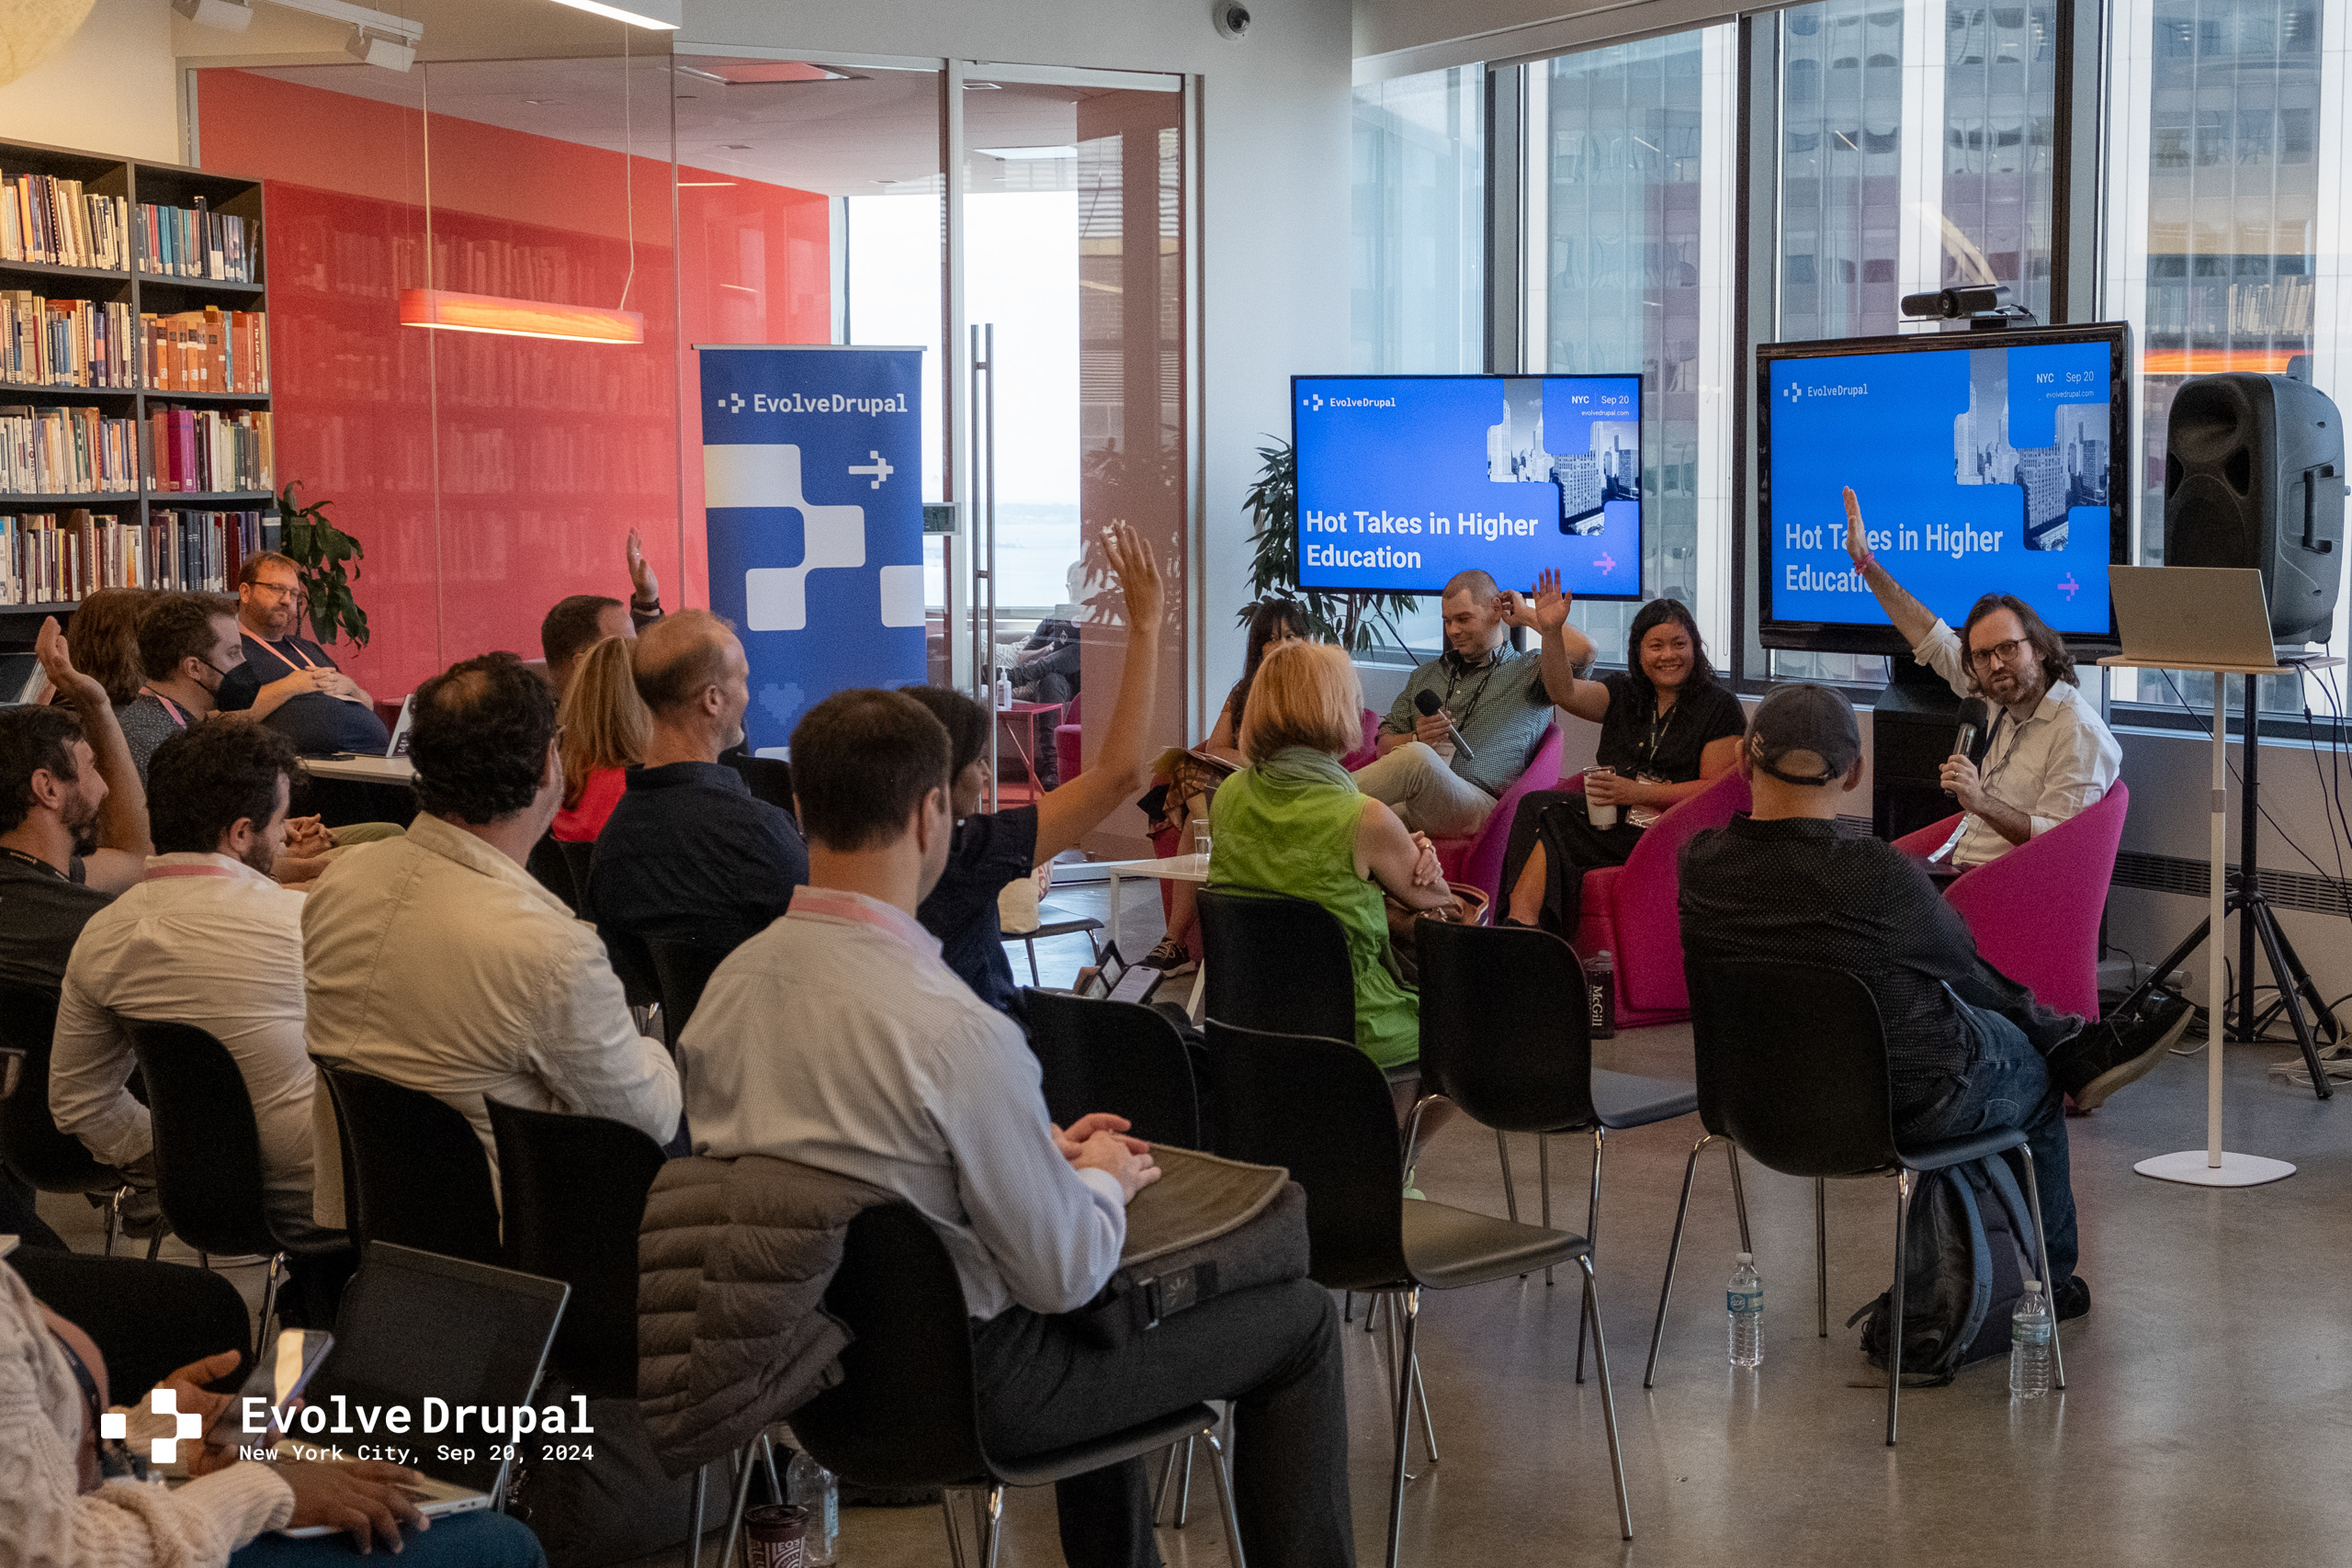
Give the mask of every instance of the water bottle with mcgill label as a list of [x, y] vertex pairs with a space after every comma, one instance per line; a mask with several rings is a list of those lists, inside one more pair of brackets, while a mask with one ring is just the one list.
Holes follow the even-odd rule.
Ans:
[[1611, 951], [1600, 950], [1583, 964], [1589, 1007], [1589, 1037], [1597, 1040], [1614, 1038], [1614, 960]]
[[788, 1500], [808, 1512], [806, 1561], [813, 1568], [835, 1562], [839, 1526], [839, 1490], [836, 1476], [803, 1450], [793, 1452], [785, 1479]]
[[2012, 1347], [2008, 1385], [2014, 1398], [2036, 1398], [2048, 1394], [2052, 1386], [2052, 1346], [2053, 1324], [2050, 1304], [2041, 1280], [2026, 1280], [2012, 1318]]
[[1736, 1253], [1736, 1268], [1726, 1288], [1730, 1364], [1751, 1368], [1760, 1364], [1762, 1352], [1761, 1327], [1763, 1309], [1763, 1289], [1750, 1252]]

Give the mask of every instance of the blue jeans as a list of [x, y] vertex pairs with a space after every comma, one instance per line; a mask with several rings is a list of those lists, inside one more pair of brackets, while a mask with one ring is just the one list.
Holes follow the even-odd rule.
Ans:
[[2018, 1027], [2001, 1014], [1954, 1002], [1976, 1043], [1974, 1059], [1954, 1092], [1939, 1105], [1896, 1126], [1900, 1142], [1951, 1137], [2004, 1127], [2021, 1127], [2033, 1159], [2052, 1280], [2045, 1284], [2052, 1292], [2073, 1274], [2078, 1258], [2078, 1241], [2062, 1092], [2050, 1077], [2044, 1059], [2032, 1048]]
[[[379, 1551], [374, 1561], [396, 1561], [401, 1568], [546, 1568], [547, 1560], [536, 1535], [517, 1519], [496, 1512], [483, 1511], [442, 1517], [424, 1531], [405, 1531], [401, 1552], [394, 1560]], [[317, 1568], [360, 1562], [349, 1535], [294, 1540], [272, 1532], [263, 1534], [230, 1556], [228, 1568]]]

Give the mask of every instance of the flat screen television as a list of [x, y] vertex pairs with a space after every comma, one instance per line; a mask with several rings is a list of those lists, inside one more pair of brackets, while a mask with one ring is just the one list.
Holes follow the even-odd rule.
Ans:
[[2005, 591], [2025, 600], [2072, 645], [2087, 650], [2115, 646], [2107, 567], [2130, 560], [2132, 338], [2128, 324], [2115, 323], [1769, 344], [1758, 350], [1759, 637], [1770, 648], [1882, 654], [1905, 649], [1844, 549], [1843, 488], [1855, 489], [1876, 558], [1905, 590], [1956, 627], [1982, 593]]
[[1586, 599], [1636, 600], [1642, 595], [1642, 389], [1639, 375], [1294, 377], [1293, 417], [1297, 487], [1299, 584], [1304, 588], [1433, 592], [1462, 570], [1483, 569], [1505, 588], [1532, 589], [1539, 570], [1557, 568], [1568, 591]]

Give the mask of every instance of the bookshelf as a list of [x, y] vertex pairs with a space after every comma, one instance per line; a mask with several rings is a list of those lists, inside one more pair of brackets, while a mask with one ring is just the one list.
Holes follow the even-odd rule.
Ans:
[[[0, 139], [0, 172], [13, 181], [31, 175], [80, 182], [83, 196], [116, 198], [126, 224], [111, 248], [120, 265], [92, 265], [0, 256], [0, 291], [87, 303], [102, 317], [107, 305], [126, 307], [130, 324], [128, 385], [82, 387], [0, 378], [0, 409], [94, 412], [99, 421], [129, 421], [135, 469], [133, 488], [107, 491], [35, 494], [0, 491], [0, 518], [89, 512], [94, 523], [166, 524], [182, 511], [263, 513], [265, 547], [275, 539], [271, 489], [195, 491], [164, 488], [150, 416], [167, 406], [227, 415], [271, 409], [268, 391], [178, 390], [150, 385], [138, 329], [146, 315], [171, 316], [212, 308], [233, 312], [266, 312], [268, 284], [262, 234], [263, 197], [261, 182], [160, 163], [121, 159]], [[148, 207], [189, 211], [198, 209], [242, 220], [250, 281], [164, 272], [171, 246], [154, 255], [142, 213]], [[40, 616], [70, 613], [75, 601], [0, 604], [0, 647], [28, 644]], [[251, 343], [243, 363], [258, 368], [258, 385], [268, 387], [266, 343]], [[104, 243], [97, 214], [87, 224], [92, 240]], [[20, 254], [34, 254], [30, 235], [18, 235]]]

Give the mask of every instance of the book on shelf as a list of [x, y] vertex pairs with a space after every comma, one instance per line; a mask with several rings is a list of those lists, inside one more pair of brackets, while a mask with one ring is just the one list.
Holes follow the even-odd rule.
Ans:
[[27, 290], [0, 290], [0, 379], [28, 385], [130, 389], [136, 384], [133, 321], [129, 303], [45, 298]]
[[148, 439], [150, 489], [159, 492], [258, 491], [275, 489], [273, 419], [268, 411], [196, 409], [169, 404], [150, 408]]
[[258, 222], [212, 210], [201, 197], [191, 209], [140, 204], [140, 270], [152, 274], [246, 283], [253, 282], [253, 257], [259, 253]]
[[127, 268], [129, 262], [130, 217], [127, 198], [85, 192], [80, 182], [35, 174], [9, 174], [0, 167], [0, 260], [98, 268]]
[[81, 494], [135, 493], [139, 488], [137, 423], [133, 418], [108, 418], [93, 407], [0, 406], [0, 494]]
[[141, 361], [146, 386], [153, 391], [228, 392], [264, 396], [268, 392], [266, 312], [226, 310], [209, 306], [202, 310], [166, 314], [148, 313], [141, 317]]
[[234, 582], [244, 558], [264, 549], [264, 512], [164, 509], [143, 522], [76, 510], [71, 512], [0, 514], [0, 605], [70, 604], [104, 587], [128, 587], [226, 593]]

